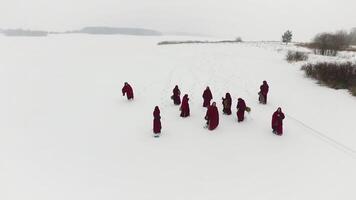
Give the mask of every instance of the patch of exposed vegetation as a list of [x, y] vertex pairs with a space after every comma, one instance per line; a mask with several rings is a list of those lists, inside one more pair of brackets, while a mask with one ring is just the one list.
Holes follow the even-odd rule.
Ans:
[[234, 40], [228, 40], [212, 41], [202, 41], [196, 40], [180, 41], [163, 41], [158, 43], [158, 45], [166, 45], [183, 44], [208, 44], [225, 43], [238, 43], [242, 42], [242, 40], [241, 38], [237, 38]]
[[303, 65], [301, 69], [304, 71], [307, 77], [310, 77], [319, 81], [319, 83], [335, 89], [349, 89], [350, 93], [356, 96], [356, 64], [350, 62], [344, 63], [333, 63], [321, 62], [323, 63], [309, 64]]
[[296, 51], [288, 51], [287, 55], [286, 56], [286, 60], [289, 62], [295, 62], [304, 61], [308, 60], [308, 54], [304, 52]]

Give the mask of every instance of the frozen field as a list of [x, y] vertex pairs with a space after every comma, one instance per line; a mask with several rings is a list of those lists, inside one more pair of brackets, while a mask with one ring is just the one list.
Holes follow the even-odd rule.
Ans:
[[[172, 39], [177, 40], [184, 38], [113, 36], [59, 35], [43, 38], [11, 38], [0, 36], [0, 200], [238, 200], [301, 200], [305, 199], [340, 200], [356, 200], [356, 128], [355, 124], [356, 98], [348, 94], [346, 90], [335, 90], [317, 85], [313, 80], [305, 78], [298, 64], [287, 64], [284, 59], [285, 47], [276, 45], [250, 43], [234, 44], [156, 45], [159, 41]], [[211, 132], [203, 128], [205, 111], [202, 105], [202, 92], [209, 84], [215, 100], [219, 106], [220, 124], [217, 130]], [[227, 92], [232, 93], [234, 113], [238, 96], [242, 97], [252, 109], [245, 122], [238, 124], [235, 116], [222, 116], [221, 98]], [[178, 108], [174, 106], [169, 97], [176, 83], [182, 92], [190, 95], [191, 118], [180, 119]], [[270, 124], [272, 114], [280, 105], [287, 116], [284, 122], [284, 135], [280, 137], [272, 134]], [[161, 138], [152, 138], [153, 107], [160, 106], [163, 130]], [[269, 103], [265, 106], [257, 104], [257, 93], [263, 80], [267, 80], [270, 86]], [[135, 91], [135, 102], [129, 102], [120, 94], [124, 81], [130, 82]]]

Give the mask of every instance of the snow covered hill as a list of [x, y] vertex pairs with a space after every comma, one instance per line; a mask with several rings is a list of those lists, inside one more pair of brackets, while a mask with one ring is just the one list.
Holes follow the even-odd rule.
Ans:
[[[227, 44], [179, 45], [157, 46], [158, 41], [188, 39], [183, 38], [118, 36], [57, 35], [44, 38], [0, 38], [0, 200], [7, 200], [96, 200], [100, 199], [145, 200], [221, 200], [269, 200], [334, 199], [356, 200], [355, 186], [356, 174], [356, 129], [354, 124], [356, 109], [356, 99], [343, 90], [335, 90], [320, 86], [305, 77], [297, 64], [288, 64], [284, 59], [284, 51], [274, 51], [275, 47], [265, 48], [251, 43]], [[211, 132], [203, 128], [205, 111], [202, 105], [202, 91], [208, 84], [219, 106], [220, 124], [217, 130]], [[237, 97], [242, 97], [252, 109], [245, 122], [238, 124], [235, 116], [221, 116], [221, 99], [227, 91], [233, 95], [235, 109]], [[184, 119], [180, 118], [178, 109], [170, 100], [171, 91], [176, 84], [190, 96], [191, 117]], [[272, 134], [270, 126], [271, 115], [279, 105], [286, 114], [284, 135], [280, 137]], [[163, 133], [159, 139], [152, 137], [152, 113], [155, 105], [161, 106]], [[257, 104], [257, 93], [262, 80], [267, 80], [270, 85], [269, 103], [265, 106]], [[130, 82], [135, 92], [135, 102], [129, 102], [120, 95], [124, 81]]]

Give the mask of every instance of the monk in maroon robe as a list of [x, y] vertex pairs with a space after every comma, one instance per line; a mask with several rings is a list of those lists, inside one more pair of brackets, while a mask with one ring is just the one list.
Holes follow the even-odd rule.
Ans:
[[205, 118], [207, 121], [207, 126], [209, 130], [213, 130], [216, 129], [219, 123], [219, 115], [217, 107], [215, 102], [214, 101], [212, 105], [208, 107], [207, 112]]
[[259, 95], [259, 102], [263, 104], [266, 104], [267, 102], [267, 95], [269, 91], [269, 86], [266, 81], [263, 81], [263, 83], [260, 87], [260, 92], [258, 93]]
[[277, 135], [282, 135], [283, 133], [283, 120], [285, 117], [284, 113], [283, 113], [281, 108], [278, 108], [276, 112], [275, 111], [272, 117], [272, 125], [273, 133], [275, 133]]
[[209, 87], [207, 87], [204, 92], [202, 96], [204, 100], [203, 105], [203, 107], [207, 107], [210, 106], [210, 102], [213, 98], [212, 94]]
[[172, 94], [171, 98], [173, 101], [175, 105], [180, 105], [181, 102], [180, 95], [181, 94], [179, 89], [177, 85], [176, 85], [174, 89], [173, 90], [173, 96]]
[[188, 101], [189, 101], [188, 95], [186, 94], [185, 94], [182, 99], [182, 101], [180, 109], [181, 112], [180, 116], [186, 118], [184, 117], [188, 117], [190, 114], [190, 110]]
[[242, 122], [244, 120], [244, 116], [246, 109], [246, 105], [245, 101], [241, 98], [238, 98], [238, 103], [236, 109], [237, 107], [237, 114], [238, 122]]
[[126, 82], [125, 81], [124, 86], [122, 89], [122, 93], [124, 97], [125, 95], [126, 94], [128, 100], [132, 100], [134, 97], [133, 90], [131, 86]]
[[223, 109], [223, 113], [227, 115], [231, 115], [232, 111], [231, 110], [232, 101], [230, 93], [226, 93], [225, 98], [222, 98]]
[[160, 118], [161, 119], [159, 107], [157, 106], [156, 106], [153, 113], [154, 120], [153, 121], [153, 130], [154, 134], [160, 134], [161, 132], [161, 122]]

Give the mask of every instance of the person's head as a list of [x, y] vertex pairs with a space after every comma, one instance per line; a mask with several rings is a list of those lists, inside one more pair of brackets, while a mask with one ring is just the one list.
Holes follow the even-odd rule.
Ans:
[[242, 99], [240, 98], [238, 98], [238, 101], [242, 101]]
[[216, 102], [214, 102], [213, 101], [212, 106], [216, 106]]
[[176, 85], [175, 88], [178, 88], [178, 85]]
[[277, 112], [282, 112], [282, 109], [279, 107], [277, 110]]
[[208, 91], [210, 89], [208, 85], [206, 88]]
[[263, 84], [265, 84], [266, 86], [267, 82], [266, 79], [265, 81], [264, 79]]
[[226, 93], [226, 97], [225, 95], [226, 98], [231, 98], [231, 97], [230, 93]]
[[128, 82], [124, 82], [125, 87], [127, 84], [128, 86]]
[[157, 106], [155, 106], [155, 110], [159, 110], [159, 107]]

